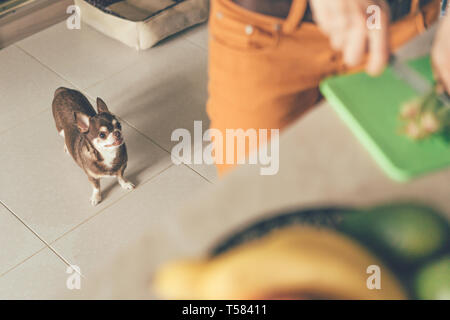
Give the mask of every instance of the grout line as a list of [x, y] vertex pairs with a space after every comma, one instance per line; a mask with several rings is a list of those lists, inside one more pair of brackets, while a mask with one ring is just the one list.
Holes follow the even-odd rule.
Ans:
[[80, 90], [82, 89], [71, 81], [67, 79], [62, 75], [55, 70], [54, 71], [51, 67], [44, 63], [36, 57], [17, 44], [12, 45], [17, 48], [36, 61], [48, 70], [55, 74], [64, 81], [75, 87], [76, 89]]
[[45, 107], [43, 110], [39, 111], [35, 114], [32, 115], [21, 121], [20, 121], [12, 126], [13, 127], [8, 127], [7, 129], [0, 131], [0, 135], [2, 135], [13, 129], [14, 129], [26, 122], [35, 118], [36, 118], [43, 113], [48, 110], [49, 107]]
[[[12, 211], [12, 209], [7, 206], [4, 202], [0, 200], [0, 204], [4, 207], [20, 222], [31, 232], [42, 242], [45, 244], [46, 248], [50, 249], [53, 253], [59, 257], [66, 265], [70, 266], [70, 263], [61, 255], [45, 240], [35, 231], [30, 226], [26, 224], [24, 220], [23, 220], [16, 214]], [[42, 250], [42, 249], [38, 251], [38, 252]], [[82, 274], [79, 275], [83, 276]], [[28, 259], [24, 260], [25, 261]]]
[[[66, 231], [55, 239], [50, 242], [50, 244], [53, 244], [68, 234], [87, 222], [93, 218], [96, 217], [102, 213], [102, 212], [111, 207], [117, 203], [124, 198], [131, 194], [134, 191], [129, 191], [131, 192], [126, 192], [126, 193], [110, 203], [103, 208], [87, 218], [76, 225], [70, 229]], [[172, 164], [167, 167], [156, 173], [152, 176], [138, 185], [135, 190], [142, 187], [167, 170], [173, 166], [173, 164]]]
[[[136, 60], [132, 61], [121, 68], [110, 74], [104, 78], [97, 80], [91, 84], [90, 84], [85, 87], [78, 86], [68, 79], [67, 79], [61, 74], [39, 59], [33, 55], [24, 48], [17, 43], [15, 43], [11, 45], [19, 49], [35, 60], [40, 64], [57, 75], [62, 79], [70, 84], [80, 91], [85, 90], [92, 88], [98, 84], [114, 76], [119, 74], [138, 63], [140, 61]], [[188, 42], [190, 44], [194, 45], [199, 48], [204, 49], [202, 50], [207, 51], [206, 49], [187, 39], [187, 37], [180, 36], [178, 39]], [[137, 55], [141, 52], [138, 52]]]
[[30, 53], [25, 49], [18, 44], [14, 44], [13, 46], [14, 46], [22, 51], [30, 57], [32, 58], [44, 67], [55, 74], [60, 78], [68, 83], [75, 88], [80, 91], [84, 91], [92, 87], [93, 87], [99, 83], [104, 81], [111, 77], [116, 75], [122, 72], [128, 68], [136, 62], [136, 61], [133, 62], [118, 71], [115, 72], [109, 75], [105, 78], [98, 80], [91, 84], [85, 87], [82, 87], [72, 82], [71, 80], [67, 79], [61, 74]]
[[199, 172], [192, 167], [183, 163], [182, 163], [183, 165], [191, 170], [196, 173], [207, 182], [214, 185], [214, 183], [204, 176]]
[[188, 41], [188, 42], [203, 50], [207, 53], [208, 51], [208, 49], [207, 49], [202, 46], [201, 46], [190, 40], [185, 39]]
[[134, 61], [119, 70], [112, 73], [105, 78], [98, 80], [91, 84], [81, 89], [78, 90], [82, 91], [80, 90], [86, 91], [94, 87], [100, 83], [109, 79], [121, 73], [134, 65], [138, 63], [138, 61]]
[[[46, 245], [31, 255], [4, 272], [0, 274], [0, 278], [7, 274], [33, 257], [44, 250], [48, 248], [49, 249], [68, 266], [73, 265], [53, 248], [52, 244], [53, 244], [65, 236], [90, 220], [100, 214], [108, 208], [109, 208], [128, 195], [133, 191], [128, 192], [94, 214], [81, 222], [50, 242], [45, 241], [42, 237], [29, 226], [17, 215], [2, 201], [0, 199], [0, 204], [4, 206], [9, 212], [41, 241]], [[171, 164], [140, 184], [139, 183], [139, 188], [152, 180], [168, 169], [174, 165]], [[79, 273], [83, 278], [87, 278], [83, 274]], [[79, 271], [75, 270], [77, 273]]]
[[[77, 86], [69, 80], [65, 78], [60, 74], [39, 60], [17, 44], [16, 43], [11, 45], [11, 46], [16, 48], [37, 62], [42, 66], [49, 71], [54, 74], [62, 80], [68, 83], [81, 91], [80, 87]], [[50, 108], [51, 107], [45, 107], [44, 109], [29, 117], [4, 130], [0, 130], [0, 135], [1, 135], [12, 129], [13, 129], [26, 122], [27, 121], [36, 117]]]
[[140, 130], [127, 120], [119, 117], [120, 119], [132, 128], [143, 136], [148, 140], [157, 146], [161, 149], [168, 153], [170, 156], [171, 154], [171, 152], [165, 148], [156, 141], [142, 132]]
[[208, 48], [206, 48], [201, 45], [200, 45], [192, 40], [187, 36], [183, 39], [185, 40], [189, 42], [189, 43], [194, 45], [199, 48], [203, 50], [207, 53], [208, 52]]
[[31, 255], [15, 265], [7, 270], [0, 274], [0, 278], [1, 278], [21, 265], [29, 260], [33, 257], [35, 256], [44, 250], [48, 249], [49, 248], [45, 246], [35, 252]]
[[199, 48], [204, 51], [206, 52], [204, 53], [208, 53], [208, 48], [206, 48], [190, 39], [186, 36], [184, 39], [186, 41], [198, 48]]
[[[147, 139], [156, 145], [160, 148], [165, 151], [171, 156], [171, 152], [165, 148], [164, 147], [141, 131], [131, 123], [125, 119], [119, 117], [122, 121], [126, 123], [135, 130]], [[208, 182], [212, 184], [214, 183], [211, 181], [193, 168], [188, 165], [181, 163], [185, 166], [196, 173]]]
[[199, 31], [199, 29], [203, 27], [207, 29], [208, 37], [209, 40], [209, 17], [207, 20], [198, 24], [191, 26], [188, 28], [180, 32], [183, 33], [180, 35], [182, 39], [187, 41], [196, 46], [206, 51], [208, 51], [208, 49], [202, 46], [190, 39], [191, 35], [189, 35], [193, 30], [197, 30], [198, 33]]
[[[158, 43], [155, 46], [143, 51], [141, 50], [137, 53], [143, 55], [146, 51], [150, 50], [155, 47], [165, 44], [164, 40], [168, 42], [172, 41], [176, 41], [178, 39], [181, 41], [186, 42], [189, 44], [201, 49], [207, 53], [208, 49], [203, 47], [192, 41], [187, 38], [187, 36], [183, 35], [179, 35], [175, 34], [175, 35], [170, 36], [175, 38], [170, 39], [167, 38], [162, 40]], [[98, 80], [91, 84], [79, 90], [86, 90], [91, 89], [96, 86], [100, 83], [121, 73], [129, 68], [133, 67], [133, 66], [138, 64], [140, 62], [139, 60], [135, 60], [123, 68], [107, 76], [106, 78]]]

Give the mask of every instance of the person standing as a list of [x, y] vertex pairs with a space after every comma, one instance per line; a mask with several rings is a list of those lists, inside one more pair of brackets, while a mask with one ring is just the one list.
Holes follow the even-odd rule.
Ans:
[[[226, 129], [259, 130], [284, 129], [308, 111], [320, 98], [318, 84], [327, 76], [363, 70], [374, 76], [381, 73], [389, 60], [390, 52], [424, 31], [439, 18], [441, 0], [212, 0], [210, 16], [209, 73], [207, 112], [211, 122], [210, 128], [218, 130], [225, 139], [222, 145], [215, 144], [216, 153], [225, 154], [233, 152], [234, 160], [230, 163], [216, 163], [219, 175], [223, 175], [236, 165], [237, 161], [235, 144], [230, 144], [234, 150], [226, 145]], [[436, 44], [433, 56], [438, 66], [444, 65], [442, 61], [449, 57], [440, 51], [448, 49], [449, 42], [441, 38], [440, 44]], [[246, 154], [256, 151], [251, 150], [247, 139]], [[448, 72], [442, 71], [442, 77], [448, 80]]]

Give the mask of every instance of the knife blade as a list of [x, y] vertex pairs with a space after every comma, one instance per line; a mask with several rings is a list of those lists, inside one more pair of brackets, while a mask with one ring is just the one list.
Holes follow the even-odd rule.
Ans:
[[[412, 68], [407, 64], [394, 55], [391, 55], [390, 60], [390, 67], [394, 74], [398, 79], [403, 81], [409, 85], [417, 94], [421, 95], [425, 95], [431, 92], [431, 90], [434, 90], [434, 85], [430, 82], [418, 72]], [[438, 95], [438, 99], [446, 106], [450, 106], [450, 97], [445, 93]]]

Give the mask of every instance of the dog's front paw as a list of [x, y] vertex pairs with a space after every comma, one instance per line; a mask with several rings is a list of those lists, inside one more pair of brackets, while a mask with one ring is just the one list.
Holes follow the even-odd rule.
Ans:
[[129, 182], [121, 181], [123, 182], [119, 182], [122, 188], [126, 190], [132, 190], [136, 187], [135, 186], [133, 183]]
[[90, 200], [92, 205], [95, 206], [97, 206], [101, 201], [101, 196], [98, 192], [97, 194], [93, 194]]

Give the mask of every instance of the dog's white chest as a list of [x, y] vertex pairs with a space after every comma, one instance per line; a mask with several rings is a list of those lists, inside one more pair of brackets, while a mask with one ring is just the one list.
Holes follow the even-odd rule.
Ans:
[[108, 148], [110, 149], [106, 149], [102, 150], [101, 154], [103, 158], [103, 164], [108, 167], [111, 168], [117, 156], [118, 148]]

